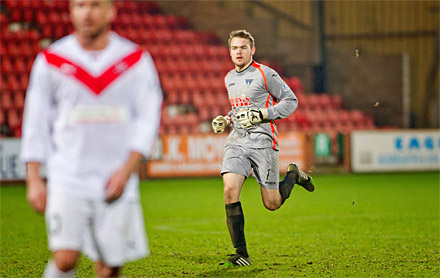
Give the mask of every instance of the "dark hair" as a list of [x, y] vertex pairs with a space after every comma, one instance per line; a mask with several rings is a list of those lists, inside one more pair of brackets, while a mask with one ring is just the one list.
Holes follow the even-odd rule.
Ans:
[[252, 49], [255, 45], [255, 41], [251, 33], [246, 30], [233, 30], [230, 34], [228, 41], [228, 48], [230, 48], [232, 39], [236, 37], [243, 38], [249, 40], [251, 48]]

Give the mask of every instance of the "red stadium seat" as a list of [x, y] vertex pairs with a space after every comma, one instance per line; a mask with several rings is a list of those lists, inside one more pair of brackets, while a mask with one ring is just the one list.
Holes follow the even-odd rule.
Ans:
[[308, 109], [315, 110], [319, 108], [319, 95], [317, 94], [308, 94], [307, 97]]
[[9, 74], [13, 73], [14, 69], [12, 62], [10, 58], [6, 56], [6, 57], [3, 58], [1, 64], [1, 69], [2, 75]]
[[195, 78], [197, 83], [197, 86], [199, 90], [203, 90], [204, 91], [209, 89], [209, 84], [207, 78], [203, 75], [201, 74], [197, 74]]
[[42, 25], [42, 37], [45, 38], [52, 38], [52, 26], [45, 24], [46, 25]]
[[135, 13], [131, 15], [131, 19], [130, 26], [138, 29], [141, 28], [143, 28], [142, 24], [143, 20], [142, 16], [136, 13]]
[[147, 14], [142, 17], [142, 26], [145, 28], [152, 30], [155, 28], [154, 23], [155, 25], [155, 20], [153, 16], [148, 14]]
[[353, 126], [358, 127], [362, 127], [364, 123], [363, 121], [364, 119], [362, 112], [359, 110], [352, 110], [350, 113], [350, 121]]
[[197, 36], [197, 35], [194, 31], [190, 30], [182, 30], [178, 29], [173, 31], [173, 36], [176, 43], [184, 45], [193, 44], [195, 43]]
[[10, 58], [17, 56], [20, 56], [20, 50], [19, 45], [17, 41], [15, 42], [9, 41], [6, 47], [7, 47], [7, 51]]
[[210, 110], [208, 107], [204, 106], [200, 107], [199, 108], [198, 113], [200, 121], [210, 121], [212, 120]]
[[24, 107], [25, 100], [25, 96], [24, 92], [16, 92], [14, 95], [14, 107], [18, 109], [23, 109]]
[[166, 29], [167, 27], [167, 21], [165, 16], [163, 15], [158, 14], [153, 16], [153, 27], [156, 29]]
[[171, 15], [167, 15], [166, 17], [167, 27], [168, 29], [173, 30], [177, 28], [179, 28], [179, 20], [177, 16]]
[[21, 10], [17, 9], [12, 9], [10, 12], [10, 21], [13, 22], [21, 22], [22, 20], [22, 14]]
[[341, 99], [340, 95], [335, 94], [331, 96], [331, 101], [333, 108], [338, 109], [339, 109], [343, 107], [342, 104], [342, 97]]
[[326, 110], [333, 109], [333, 107], [330, 96], [327, 94], [319, 94], [318, 97], [317, 102], [318, 100], [318, 108], [322, 110]]
[[17, 109], [9, 109], [7, 112], [8, 125], [9, 125], [12, 130], [14, 130], [20, 127], [21, 127], [22, 122], [21, 115], [21, 110]]
[[41, 27], [46, 26], [49, 22], [48, 16], [46, 14], [43, 10], [41, 10], [37, 12], [36, 17], [37, 24]]
[[22, 74], [20, 78], [20, 91], [26, 91], [29, 84], [29, 75], [25, 73], [26, 74]]
[[178, 45], [173, 44], [167, 47], [168, 56], [169, 56], [174, 59], [178, 59], [180, 58], [182, 54], [182, 50], [180, 46]]
[[48, 19], [48, 23], [52, 25], [58, 25], [62, 23], [62, 22], [61, 14], [53, 11], [49, 13], [47, 19]]
[[189, 104], [191, 101], [190, 91], [187, 91], [183, 90], [185, 91], [180, 91], [179, 96], [179, 104]]
[[285, 80], [287, 84], [297, 96], [299, 94], [304, 94], [304, 89], [303, 85], [301, 81], [298, 77], [290, 77]]
[[0, 109], [0, 124], [2, 125], [7, 124], [6, 120], [5, 111], [2, 109]]
[[164, 29], [156, 31], [159, 32], [159, 38], [158, 42], [161, 43], [171, 45], [175, 45], [174, 40], [173, 32], [169, 29]]
[[305, 113], [299, 110], [294, 112], [294, 118], [297, 123], [303, 128], [304, 128], [310, 125], [309, 122], [309, 121]]
[[190, 73], [195, 74], [200, 73], [200, 66], [199, 62], [193, 59], [188, 59], [186, 62], [186, 69], [188, 73]]
[[22, 55], [29, 58], [34, 58], [37, 53], [34, 48], [33, 49], [32, 43], [23, 42], [20, 46], [20, 51]]
[[179, 100], [179, 98], [178, 91], [174, 90], [168, 90], [166, 95], [165, 100], [168, 105], [173, 105], [178, 104]]
[[193, 54], [197, 59], [206, 58], [205, 56], [204, 58], [205, 54], [205, 49], [203, 45], [201, 44], [197, 44], [193, 46]]
[[14, 107], [14, 104], [12, 98], [12, 93], [9, 91], [2, 91], [1, 96], [1, 103], [0, 108], [3, 110], [8, 110]]
[[175, 125], [170, 125], [172, 126], [167, 126], [166, 129], [165, 133], [171, 135], [175, 135], [179, 133], [178, 130], [177, 126]]
[[19, 91], [21, 89], [19, 81], [16, 75], [15, 74], [11, 74], [8, 76], [7, 83], [8, 89], [12, 91]]
[[339, 114], [337, 110], [328, 110], [326, 113], [327, 120], [330, 125], [332, 126], [336, 126], [338, 121], [339, 121]]
[[24, 74], [27, 73], [27, 67], [25, 62], [23, 58], [17, 57], [16, 57], [13, 70], [15, 70], [13, 71], [20, 74]]
[[0, 43], [0, 56], [3, 61], [4, 57], [8, 55], [8, 52], [4, 44], [2, 43]]
[[183, 89], [181, 90], [188, 90], [190, 91], [199, 89], [197, 87], [197, 82], [195, 78], [191, 75], [185, 75], [183, 79], [184, 79], [184, 81], [181, 88]]

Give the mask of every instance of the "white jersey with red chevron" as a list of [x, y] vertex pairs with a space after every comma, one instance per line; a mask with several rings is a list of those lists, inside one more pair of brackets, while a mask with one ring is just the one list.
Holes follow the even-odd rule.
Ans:
[[[46, 50], [38, 55], [34, 64], [26, 97], [21, 154], [21, 158], [26, 162], [34, 161], [46, 164], [49, 191], [66, 190], [76, 195], [94, 199], [104, 199], [106, 184], [111, 174], [121, 167], [132, 151], [138, 151], [149, 157], [158, 130], [162, 99], [162, 93], [156, 69], [150, 55], [144, 52], [134, 43], [112, 32], [107, 46], [101, 51], [96, 52], [83, 50], [74, 34], [65, 37], [54, 43]], [[138, 178], [133, 175], [127, 185], [123, 197], [138, 198]]]
[[[233, 121], [232, 130], [228, 138], [228, 143], [254, 148], [260, 148], [271, 147], [278, 150], [277, 130], [275, 120], [288, 117], [297, 107], [298, 101], [294, 93], [275, 71], [269, 67], [252, 61], [250, 66], [242, 71], [231, 70], [225, 77], [225, 84], [232, 108], [231, 113]], [[235, 119], [236, 113], [242, 109], [248, 108], [267, 108], [269, 122], [260, 124], [246, 129], [243, 129]]]

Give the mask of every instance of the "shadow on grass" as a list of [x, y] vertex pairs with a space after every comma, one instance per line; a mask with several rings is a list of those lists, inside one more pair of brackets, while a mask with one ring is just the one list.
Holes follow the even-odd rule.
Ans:
[[263, 271], [264, 269], [260, 268], [256, 268], [252, 266], [240, 267], [239, 266], [233, 267], [224, 267], [218, 266], [220, 267], [216, 270], [206, 271], [207, 272], [200, 273], [193, 277], [255, 277]]

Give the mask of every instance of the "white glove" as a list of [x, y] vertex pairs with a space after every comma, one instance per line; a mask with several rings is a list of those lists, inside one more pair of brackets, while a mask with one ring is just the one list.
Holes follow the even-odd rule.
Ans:
[[218, 116], [212, 120], [212, 128], [214, 132], [214, 133], [218, 134], [223, 132], [227, 126], [229, 126], [231, 122], [231, 120], [229, 116], [224, 116], [220, 115]]
[[248, 109], [240, 111], [236, 116], [237, 120], [242, 127], [243, 128], [248, 128], [256, 125], [262, 122], [267, 119], [268, 115], [268, 111], [264, 108], [259, 108], [261, 109]]

